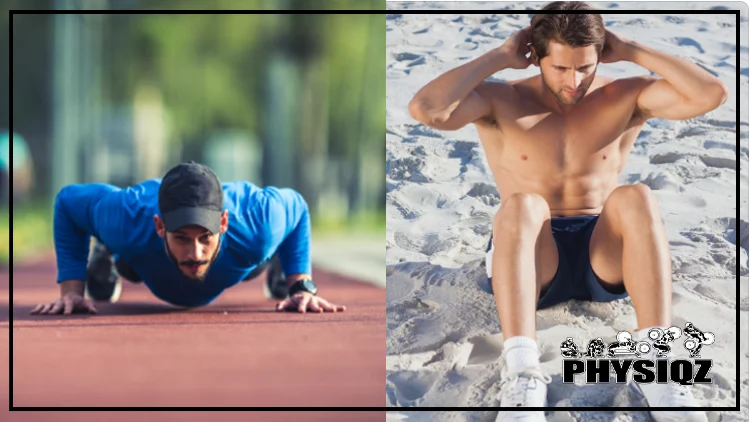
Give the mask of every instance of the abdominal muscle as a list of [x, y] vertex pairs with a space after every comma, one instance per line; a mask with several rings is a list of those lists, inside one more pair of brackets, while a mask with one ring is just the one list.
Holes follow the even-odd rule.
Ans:
[[501, 199], [520, 193], [533, 193], [539, 195], [546, 200], [552, 218], [561, 217], [597, 215], [601, 213], [605, 200], [617, 186], [617, 171], [603, 171], [579, 175], [567, 176], [560, 174], [552, 175], [546, 174], [542, 177], [514, 172], [501, 168], [496, 168], [493, 172]]

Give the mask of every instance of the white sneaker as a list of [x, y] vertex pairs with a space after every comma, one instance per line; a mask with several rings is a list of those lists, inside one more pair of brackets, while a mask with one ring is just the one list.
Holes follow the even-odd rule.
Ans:
[[[498, 396], [501, 407], [547, 407], [547, 386], [551, 381], [549, 375], [543, 374], [538, 367], [524, 370], [520, 372], [506, 377], [502, 382], [501, 390]], [[516, 412], [500, 411], [495, 422], [545, 422], [544, 412]]]
[[[631, 388], [636, 394], [645, 399], [650, 407], [698, 407], [699, 404], [692, 394], [688, 386], [684, 386], [680, 384], [671, 382], [664, 384], [658, 384], [654, 383], [641, 385], [630, 380], [629, 384]], [[701, 411], [679, 411], [655, 411], [650, 413], [655, 422], [708, 422], [707, 415]]]

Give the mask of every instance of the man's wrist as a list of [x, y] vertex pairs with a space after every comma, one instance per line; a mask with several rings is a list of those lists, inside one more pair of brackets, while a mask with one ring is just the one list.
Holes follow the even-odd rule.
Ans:
[[493, 74], [500, 71], [507, 69], [509, 67], [508, 64], [513, 53], [506, 50], [501, 47], [498, 47], [491, 50], [484, 55], [488, 58], [493, 70]]
[[288, 288], [290, 288], [294, 285], [299, 281], [307, 279], [312, 279], [312, 278], [310, 274], [302, 273], [299, 274], [294, 274], [286, 276], [287, 289]]
[[70, 294], [75, 294], [81, 296], [83, 296], [85, 292], [85, 284], [84, 280], [68, 280], [59, 282], [60, 288], [60, 298]]
[[631, 40], [627, 40], [622, 43], [621, 50], [621, 57], [625, 60], [633, 63], [642, 66], [641, 62], [642, 53], [645, 51], [642, 45], [636, 42]]
[[306, 292], [314, 296], [317, 295], [318, 290], [316, 285], [312, 281], [312, 279], [308, 277], [298, 281], [289, 287], [288, 295], [291, 297], [298, 293], [304, 293]]

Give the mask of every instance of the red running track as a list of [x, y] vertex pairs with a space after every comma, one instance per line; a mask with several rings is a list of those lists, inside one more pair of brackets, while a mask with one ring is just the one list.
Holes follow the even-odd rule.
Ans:
[[[262, 406], [305, 407], [384, 407], [385, 339], [385, 290], [315, 268], [313, 274], [322, 296], [334, 303], [347, 305], [347, 312], [332, 314], [279, 313], [274, 311], [275, 302], [264, 298], [261, 279], [240, 284], [228, 290], [210, 306], [189, 310], [176, 309], [154, 298], [144, 285], [126, 282], [119, 304], [97, 304], [98, 315], [36, 316], [28, 313], [35, 304], [54, 300], [59, 294], [54, 259], [48, 258], [39, 262], [13, 268], [13, 405], [19, 407], [80, 406], [247, 407]], [[73, 413], [11, 412], [9, 418], [3, 417], [9, 406], [7, 372], [0, 370], [0, 421], [117, 421], [121, 420], [206, 421], [206, 412], [137, 414], [109, 412], [105, 415], [89, 412]], [[232, 421], [265, 420], [331, 420], [384, 421], [385, 412], [327, 413], [222, 413], [211, 413], [211, 419]], [[0, 325], [9, 327], [9, 286], [8, 271], [0, 272]], [[8, 360], [8, 330], [2, 330], [0, 358]]]

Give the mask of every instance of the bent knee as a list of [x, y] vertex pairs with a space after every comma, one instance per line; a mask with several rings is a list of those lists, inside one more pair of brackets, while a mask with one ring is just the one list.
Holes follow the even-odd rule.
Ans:
[[494, 220], [495, 226], [505, 225], [518, 226], [526, 223], [536, 225], [550, 218], [550, 209], [545, 199], [538, 194], [530, 193], [516, 193], [502, 200], [502, 204], [496, 215]]
[[657, 221], [661, 221], [658, 204], [652, 190], [645, 184], [637, 183], [639, 184], [626, 185], [620, 186], [613, 191], [607, 201], [609, 208], [614, 209], [621, 218], [623, 223], [646, 220]]

